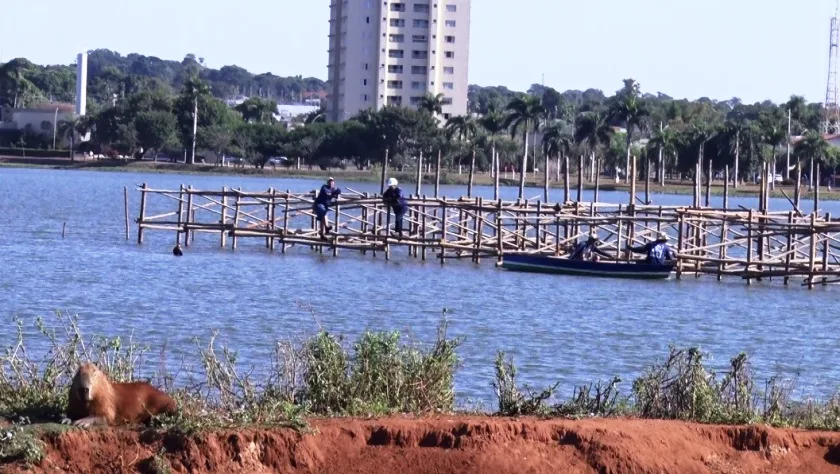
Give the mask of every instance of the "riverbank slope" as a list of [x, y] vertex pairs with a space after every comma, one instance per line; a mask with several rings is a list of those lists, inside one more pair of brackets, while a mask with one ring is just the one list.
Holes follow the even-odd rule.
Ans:
[[[621, 473], [821, 473], [840, 472], [840, 433], [783, 430], [760, 426], [719, 426], [670, 421], [627, 419], [547, 420], [452, 415], [429, 418], [396, 417], [374, 420], [342, 419], [309, 419], [309, 428], [302, 433], [291, 429], [258, 429], [205, 433], [189, 438], [127, 430], [74, 430], [44, 436], [46, 458], [29, 472], [108, 473], [121, 472], [145, 472], [354, 473]], [[27, 472], [23, 465], [0, 466], [1, 472]]]

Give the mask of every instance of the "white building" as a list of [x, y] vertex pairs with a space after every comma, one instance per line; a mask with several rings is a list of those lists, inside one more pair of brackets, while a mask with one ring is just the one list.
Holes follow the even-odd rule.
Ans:
[[[0, 129], [13, 130], [24, 130], [43, 135], [49, 138], [58, 133], [58, 129], [63, 121], [71, 120], [75, 116], [73, 104], [57, 103], [43, 103], [27, 108], [17, 109], [7, 108], [0, 110]], [[68, 141], [67, 137], [57, 137], [57, 144], [66, 145]]]
[[470, 0], [405, 0], [399, 1], [367, 0], [330, 0], [330, 36], [327, 113], [330, 121], [344, 121], [364, 109], [379, 109], [386, 105], [415, 106], [427, 93], [444, 95], [443, 118], [467, 114], [469, 45], [470, 29]]

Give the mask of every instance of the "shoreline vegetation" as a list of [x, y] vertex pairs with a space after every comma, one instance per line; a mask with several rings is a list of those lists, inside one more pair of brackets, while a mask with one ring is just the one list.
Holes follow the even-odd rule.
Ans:
[[515, 361], [500, 351], [487, 367], [496, 370], [493, 385], [495, 405], [491, 410], [462, 409], [455, 398], [454, 381], [460, 365], [458, 350], [468, 339], [449, 336], [445, 310], [434, 341], [424, 345], [395, 331], [368, 331], [351, 341], [322, 329], [308, 339], [277, 341], [272, 358], [258, 367], [245, 367], [237, 361], [236, 350], [219, 343], [215, 332], [208, 340], [195, 339], [191, 355], [171, 371], [165, 348], [156, 350], [129, 337], [84, 336], [76, 318], [57, 313], [55, 321], [35, 320], [35, 337], [26, 322], [15, 319], [16, 340], [0, 355], [0, 418], [0, 459], [0, 463], [39, 464], [44, 458], [43, 435], [75, 429], [56, 424], [63, 418], [70, 381], [81, 361], [93, 361], [115, 381], [148, 380], [178, 400], [180, 414], [154, 420], [150, 429], [169, 437], [191, 438], [207, 431], [284, 427], [307, 432], [312, 417], [373, 417], [447, 414], [580, 419], [626, 417], [730, 425], [763, 424], [777, 427], [840, 431], [840, 399], [836, 395], [826, 400], [795, 398], [795, 382], [779, 377], [758, 381], [745, 354], [737, 354], [723, 372], [717, 374], [705, 364], [706, 355], [698, 348], [670, 348], [669, 353], [629, 383], [618, 377], [570, 389], [556, 384], [535, 389], [522, 383]]
[[[378, 168], [370, 170], [342, 169], [323, 170], [319, 169], [299, 169], [267, 166], [262, 168], [252, 166], [242, 167], [224, 167], [209, 165], [112, 159], [71, 162], [68, 158], [32, 158], [0, 156], [0, 168], [18, 168], [164, 174], [236, 176], [288, 179], [325, 179], [331, 176], [340, 181], [353, 182], [380, 183], [381, 175]], [[690, 180], [680, 181], [668, 180], [664, 187], [652, 181], [650, 187], [651, 195], [692, 195], [694, 186]], [[730, 197], [760, 197], [760, 185], [744, 183], [737, 190], [730, 185], [729, 192]], [[468, 186], [470, 176], [465, 172], [461, 174], [449, 171], [441, 173], [441, 184]], [[605, 191], [630, 192], [631, 185], [623, 182], [616, 183], [610, 178], [602, 176], [598, 189]], [[389, 175], [407, 185], [416, 183], [416, 170], [401, 171], [389, 170]], [[790, 185], [777, 185], [776, 190], [770, 190], [770, 198], [786, 199], [783, 191], [793, 197], [794, 187]], [[500, 186], [515, 187], [520, 183], [518, 173], [503, 173], [500, 179]], [[544, 186], [543, 177], [538, 173], [530, 173], [525, 182], [526, 186], [535, 190]], [[830, 190], [824, 187], [820, 191], [820, 201], [840, 201], [840, 190]], [[474, 184], [480, 186], [492, 186], [494, 182], [489, 173], [475, 173]], [[564, 184], [562, 180], [551, 182], [552, 200], [560, 199]], [[711, 192], [712, 196], [723, 196], [724, 187], [720, 179], [712, 182]], [[431, 192], [434, 185], [434, 174], [424, 174], [423, 188]], [[570, 180], [570, 195], [573, 201], [576, 196], [577, 180], [573, 176]], [[802, 188], [803, 203], [812, 200], [812, 194], [804, 184]], [[584, 181], [583, 187], [587, 192], [595, 189], [594, 183]], [[641, 196], [645, 185], [637, 182], [637, 193]]]

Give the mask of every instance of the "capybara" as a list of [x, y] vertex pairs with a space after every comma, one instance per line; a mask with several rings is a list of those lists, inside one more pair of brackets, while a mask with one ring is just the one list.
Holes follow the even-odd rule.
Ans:
[[109, 380], [107, 376], [92, 363], [83, 363], [75, 375], [70, 389], [67, 413], [70, 421], [77, 426], [86, 427], [97, 425], [137, 424], [148, 422], [152, 416], [163, 414], [174, 414], [177, 407], [175, 401], [169, 396], [145, 382], [116, 383]]

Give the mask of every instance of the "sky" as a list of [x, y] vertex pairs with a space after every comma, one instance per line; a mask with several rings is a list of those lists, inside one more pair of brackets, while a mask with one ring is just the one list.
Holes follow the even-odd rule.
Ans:
[[[736, 96], [748, 103], [766, 100], [785, 101], [793, 93], [815, 102], [824, 102], [828, 69], [829, 23], [836, 9], [834, 0], [593, 0], [472, 0], [469, 83], [506, 86], [515, 90], [526, 90], [531, 84], [542, 82], [558, 90], [597, 88], [610, 95], [621, 87], [623, 78], [635, 78], [645, 93], [661, 92], [677, 98], [727, 100]], [[126, 55], [134, 52], [178, 61], [190, 52], [204, 58], [211, 68], [235, 64], [255, 73], [313, 76], [326, 79], [327, 67], [329, 0], [124, 0], [74, 0], [71, 6], [57, 0], [33, 2], [4, 2], [1, 14], [5, 17], [0, 38], [0, 62], [21, 56], [39, 64], [71, 64], [79, 51], [104, 48]]]

